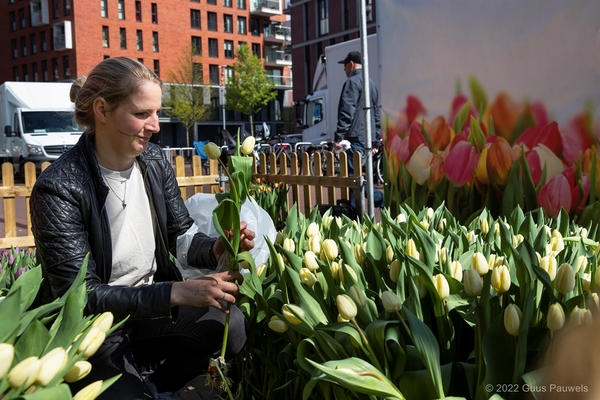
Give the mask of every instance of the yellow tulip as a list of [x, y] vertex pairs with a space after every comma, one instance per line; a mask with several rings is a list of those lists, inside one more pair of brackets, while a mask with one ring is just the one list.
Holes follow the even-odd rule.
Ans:
[[331, 264], [331, 269], [332, 277], [337, 280], [340, 276], [340, 266], [338, 262], [334, 261]]
[[447, 222], [446, 218], [442, 218], [439, 222], [437, 227], [439, 232], [442, 233], [446, 232], [445, 231], [446, 225], [447, 227]]
[[353, 285], [349, 290], [349, 294], [355, 302], [355, 303], [360, 305], [363, 308], [367, 307], [366, 306], [367, 301], [366, 297], [364, 293], [357, 285]]
[[319, 269], [319, 264], [318, 266], [317, 258], [315, 253], [309, 250], [307, 251], [306, 251], [304, 255], [303, 260], [305, 267], [309, 269], [311, 271], [315, 271]]
[[255, 145], [256, 141], [254, 136], [248, 136], [243, 142], [240, 149], [242, 154], [247, 155], [251, 155], [253, 152]]
[[354, 256], [357, 263], [357, 264], [362, 266], [365, 260], [365, 251], [363, 247], [359, 244], [358, 243], [354, 245]]
[[323, 242], [323, 247], [324, 253], [327, 259], [331, 261], [332, 260], [336, 259], [338, 255], [338, 247], [336, 242], [332, 239], [325, 239]]
[[319, 226], [316, 222], [311, 222], [307, 228], [306, 232], [306, 236], [309, 237], [311, 237], [316, 235], [320, 235], [320, 231]]
[[13, 367], [8, 373], [7, 379], [9, 384], [12, 388], [17, 389], [23, 385], [24, 390], [28, 388], [36, 381], [41, 365], [40, 358], [33, 356], [23, 360]]
[[50, 382], [66, 364], [68, 359], [68, 353], [62, 347], [58, 347], [45, 354], [40, 360], [41, 365], [40, 368], [39, 373], [36, 379], [36, 384], [40, 386], [47, 386]]
[[88, 332], [83, 340], [79, 346], [77, 352], [82, 353], [84, 358], [88, 358], [92, 356], [99, 348], [104, 341], [106, 336], [105, 332], [101, 328], [97, 327], [92, 327]]
[[413, 239], [409, 238], [406, 244], [405, 253], [409, 256], [414, 258], [419, 259], [419, 253], [417, 250], [416, 245]]
[[382, 294], [381, 299], [384, 309], [390, 313], [394, 313], [401, 309], [401, 303], [397, 295], [390, 291], [384, 291]]
[[565, 320], [565, 314], [563, 309], [559, 303], [555, 303], [549, 306], [547, 317], [547, 326], [550, 330], [554, 331], [558, 331], [564, 326]]
[[549, 256], [542, 257], [542, 258], [539, 263], [540, 268], [541, 268], [547, 272], [549, 276], [551, 281], [555, 281], [554, 280], [556, 276], [557, 266], [557, 261], [555, 256], [553, 255], [547, 255]]
[[210, 159], [215, 160], [219, 159], [221, 155], [221, 150], [218, 145], [217, 145], [213, 142], [209, 142], [204, 146], [204, 150], [206, 154]]
[[575, 306], [570, 315], [570, 326], [578, 326], [584, 324], [588, 326], [592, 326], [592, 316], [591, 312], [587, 309], [583, 308], [584, 309]]
[[85, 361], [77, 361], [65, 375], [64, 380], [69, 383], [75, 382], [83, 378], [89, 374], [92, 368], [91, 362]]
[[485, 235], [487, 235], [490, 229], [489, 223], [487, 219], [483, 219], [480, 223], [480, 228], [481, 232]]
[[481, 294], [483, 286], [483, 279], [476, 270], [472, 269], [468, 269], [463, 272], [463, 283], [465, 292], [470, 296], [478, 296]]
[[395, 258], [390, 265], [390, 272], [389, 272], [391, 280], [396, 283], [398, 280], [401, 268], [401, 264], [399, 260]]
[[482, 252], [477, 252], [473, 254], [472, 259], [472, 263], [471, 268], [477, 272], [480, 276], [482, 276], [486, 275], [489, 270], [489, 266], [488, 261], [485, 257]]
[[282, 306], [282, 313], [286, 320], [290, 323], [294, 325], [298, 325], [302, 323], [302, 320], [299, 318], [305, 318], [305, 313], [303, 309], [295, 305], [291, 304], [286, 304]]
[[491, 283], [494, 289], [500, 294], [507, 292], [510, 288], [511, 284], [511, 278], [509, 268], [505, 265], [501, 265], [493, 268], [492, 272]]
[[284, 237], [283, 233], [280, 231], [279, 231], [276, 233], [275, 244], [282, 245], [283, 245]]
[[112, 326], [114, 319], [112, 312], [108, 311], [103, 313], [98, 317], [93, 322], [92, 326], [96, 326], [103, 330], [105, 332], [107, 332]]
[[337, 320], [337, 322], [349, 322], [349, 320], [344, 319], [342, 315], [338, 313]]
[[277, 265], [279, 269], [280, 272], [283, 272], [285, 269], [285, 263], [282, 255], [280, 254], [282, 253], [277, 253], [276, 259], [277, 261]]
[[406, 216], [407, 215], [400, 213], [402, 214], [398, 214], [398, 216], [396, 218], [397, 222], [400, 223], [405, 223], [407, 221]]
[[336, 302], [338, 309], [340, 315], [345, 319], [351, 321], [357, 314], [357, 307], [353, 299], [347, 295], [344, 294], [336, 296]]
[[295, 250], [295, 242], [290, 238], [285, 238], [283, 241], [283, 248], [288, 251], [290, 252], [294, 252]]
[[7, 343], [0, 343], [0, 380], [2, 380], [10, 368], [13, 361], [14, 355], [14, 345]]
[[587, 257], [585, 255], [581, 255], [577, 257], [575, 264], [575, 271], [576, 275], [582, 268], [585, 272], [586, 266], [587, 268], [588, 261]]
[[301, 268], [299, 274], [301, 282], [309, 287], [313, 287], [313, 286], [316, 282], [316, 278], [312, 273], [310, 269], [306, 268]]
[[443, 274], [437, 274], [433, 276], [433, 282], [437, 292], [441, 300], [445, 299], [449, 296], [450, 292], [449, 285], [447, 281], [447, 280]]
[[79, 391], [73, 398], [73, 400], [92, 400], [96, 398], [100, 392], [102, 385], [102, 381], [100, 380], [90, 384]]
[[444, 247], [440, 249], [439, 254], [439, 261], [442, 263], [440, 264], [445, 264], [447, 260], [448, 254], [448, 249], [445, 247]]
[[462, 265], [457, 259], [456, 261], [452, 261], [450, 264], [450, 270], [452, 277], [458, 281], [462, 281], [463, 274], [463, 270]]
[[581, 278], [582, 286], [582, 288], [584, 292], [588, 292], [590, 290], [591, 284], [591, 274], [589, 273], [584, 273]]
[[561, 293], [565, 294], [573, 290], [575, 286], [575, 274], [573, 269], [569, 263], [563, 263], [559, 268], [556, 274], [554, 281], [554, 286], [557, 291]]
[[310, 237], [308, 241], [308, 249], [318, 255], [321, 253], [321, 239], [320, 235], [315, 235], [317, 236]]
[[391, 264], [391, 263], [394, 259], [395, 253], [394, 255], [394, 251], [391, 245], [388, 245], [386, 249], [386, 258], [387, 264]]
[[261, 264], [256, 270], [256, 275], [260, 278], [262, 278], [264, 275], [266, 271], [266, 264]]
[[273, 316], [268, 323], [269, 328], [274, 331], [278, 333], [283, 333], [287, 331], [288, 330], [288, 326], [286, 322], [282, 320], [278, 317], [277, 316]]
[[513, 336], [519, 336], [520, 325], [522, 316], [522, 313], [519, 307], [512, 302], [504, 311], [504, 325], [507, 332]]
[[322, 223], [324, 229], [329, 229], [334, 218], [331, 216], [327, 216], [323, 218]]

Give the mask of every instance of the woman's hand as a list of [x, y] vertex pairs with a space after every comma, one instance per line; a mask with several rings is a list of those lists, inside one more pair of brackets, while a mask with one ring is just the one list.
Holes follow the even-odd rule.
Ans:
[[213, 274], [197, 279], [173, 283], [171, 293], [171, 306], [176, 306], [183, 305], [197, 307], [205, 307], [210, 306], [227, 313], [227, 303], [235, 304], [236, 297], [239, 293], [237, 282], [241, 283], [243, 279], [242, 275], [237, 271], [230, 271], [232, 270]]
[[[240, 222], [240, 240], [239, 251], [248, 251], [254, 248], [254, 243], [255, 233], [247, 228], [247, 222]], [[213, 246], [213, 252], [216, 260], [219, 260], [225, 251], [225, 248], [220, 238], [218, 238]], [[233, 231], [224, 231], [228, 238], [233, 234]]]

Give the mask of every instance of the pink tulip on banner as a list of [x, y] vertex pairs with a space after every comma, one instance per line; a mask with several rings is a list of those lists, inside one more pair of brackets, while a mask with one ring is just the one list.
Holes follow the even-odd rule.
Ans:
[[[456, 117], [464, 105], [470, 101], [465, 94], [459, 94], [455, 96], [452, 102], [449, 123], [454, 126], [454, 121]], [[466, 127], [470, 126], [469, 125], [470, 117], [477, 118], [477, 112], [471, 105], [469, 108], [469, 112], [466, 117], [462, 122], [461, 120], [462, 125], [460, 128], [461, 133]]]
[[408, 145], [409, 141], [408, 137], [402, 139], [398, 136], [395, 136], [390, 143], [389, 147], [392, 151], [392, 153], [396, 155], [399, 160], [404, 164], [408, 161], [410, 157], [410, 153]]
[[515, 159], [512, 148], [506, 139], [502, 137], [496, 137], [495, 141], [490, 145], [487, 154], [487, 169], [490, 180], [500, 187], [506, 186], [509, 174]]
[[444, 151], [449, 144], [452, 138], [452, 131], [446, 122], [445, 118], [442, 116], [438, 116], [432, 120], [427, 126], [431, 147], [432, 152], [436, 154], [441, 151]]
[[[581, 180], [581, 189], [578, 181], [576, 181], [576, 166], [571, 166], [562, 172], [562, 175], [566, 177], [570, 188], [571, 198], [571, 209], [568, 211], [572, 213], [574, 211], [581, 212], [587, 201], [589, 195], [590, 187], [590, 183], [589, 178], [586, 173], [582, 173]], [[583, 189], [583, 194], [581, 193]]]
[[474, 147], [467, 141], [463, 140], [455, 144], [448, 153], [444, 161], [444, 170], [447, 177], [455, 186], [460, 187], [464, 186], [473, 177], [475, 169], [479, 160], [479, 155]]
[[561, 159], [550, 149], [546, 145], [539, 143], [533, 150], [537, 152], [539, 157], [542, 168], [546, 167], [546, 179], [544, 183], [549, 182], [550, 179], [559, 174], [564, 170], [564, 165]]
[[540, 157], [537, 151], [530, 150], [525, 153], [526, 160], [532, 177], [533, 184], [537, 187], [541, 176], [542, 168]]
[[543, 144], [549, 148], [554, 154], [560, 157], [563, 145], [561, 134], [558, 128], [558, 124], [554, 121], [544, 126], [536, 126], [529, 128], [523, 132], [519, 138], [515, 141], [515, 145], [523, 144], [526, 146], [526, 150], [530, 150], [534, 148], [539, 144]]
[[586, 120], [586, 114], [579, 114], [568, 122], [565, 127], [561, 129], [563, 145], [563, 149], [562, 156], [565, 163], [569, 165], [577, 163], [580, 156], [582, 156], [586, 149], [591, 147], [594, 142], [594, 135], [589, 131], [593, 129]]
[[409, 136], [408, 134], [409, 142], [409, 149], [411, 156], [421, 144], [427, 146], [427, 142], [421, 131], [421, 122], [414, 121], [411, 125], [409, 129]]
[[562, 208], [570, 212], [571, 208], [571, 189], [567, 179], [563, 174], [558, 174], [548, 181], [548, 183], [541, 188], [538, 197], [538, 204], [550, 218], [556, 218], [559, 214]]

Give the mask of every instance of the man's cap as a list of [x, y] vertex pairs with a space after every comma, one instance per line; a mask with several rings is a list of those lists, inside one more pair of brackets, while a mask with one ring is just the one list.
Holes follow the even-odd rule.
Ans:
[[362, 62], [361, 57], [361, 53], [357, 51], [353, 51], [349, 53], [348, 54], [345, 59], [338, 62], [340, 64], [345, 64], [351, 61], [355, 63], [356, 64], [361, 64]]

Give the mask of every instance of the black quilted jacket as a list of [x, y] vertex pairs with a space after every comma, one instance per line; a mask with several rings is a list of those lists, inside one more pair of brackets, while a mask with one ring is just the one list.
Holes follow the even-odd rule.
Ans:
[[[185, 233], [193, 223], [181, 197], [173, 169], [160, 147], [151, 143], [146, 151], [137, 158], [141, 169], [154, 218], [156, 249], [157, 271], [154, 276], [155, 284], [136, 287], [108, 286], [112, 268], [111, 239], [109, 222], [104, 208], [109, 189], [102, 180], [94, 149], [94, 136], [86, 133], [74, 147], [49, 166], [40, 176], [33, 188], [30, 201], [32, 229], [37, 249], [37, 261], [42, 264], [43, 278], [39, 301], [46, 303], [65, 293], [74, 280], [87, 254], [90, 254], [86, 278], [89, 291], [86, 313], [91, 315], [111, 310], [118, 320], [130, 315], [130, 319], [175, 319], [177, 309], [170, 306], [171, 281], [182, 279], [180, 273], [170, 260], [170, 254], [176, 254], [176, 238]], [[209, 256], [210, 246], [215, 240], [198, 233], [194, 238], [188, 254], [188, 264], [206, 268], [211, 265]]]

